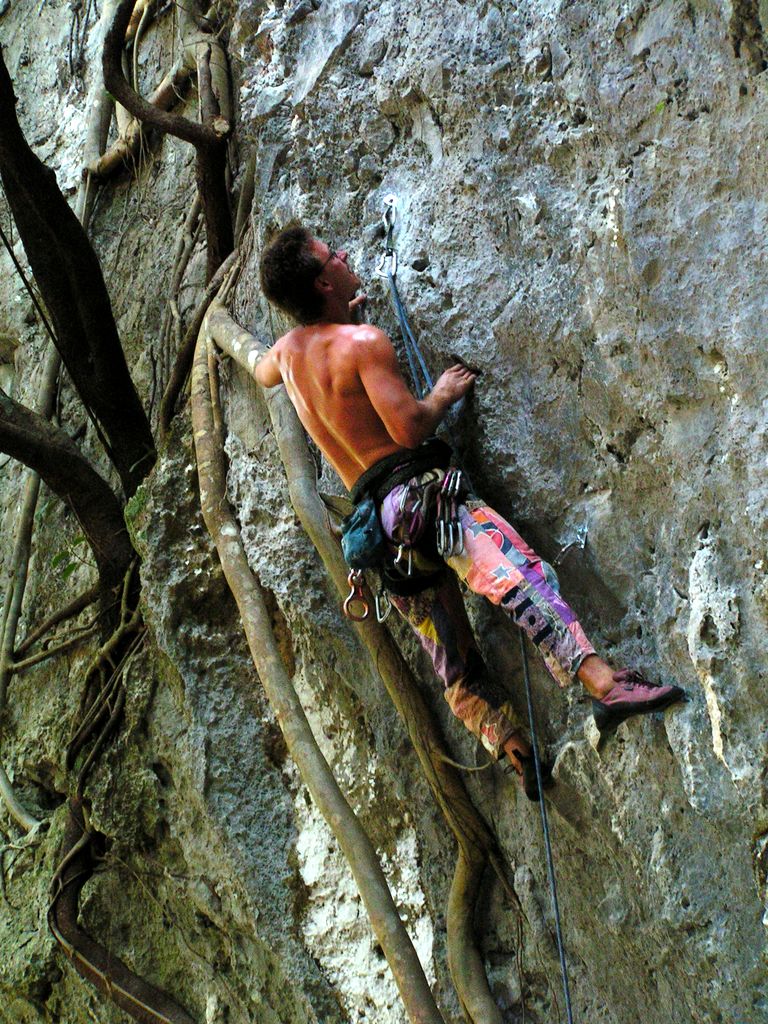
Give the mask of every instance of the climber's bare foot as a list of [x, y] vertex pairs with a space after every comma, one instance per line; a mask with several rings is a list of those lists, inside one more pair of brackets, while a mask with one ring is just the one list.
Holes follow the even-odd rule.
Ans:
[[503, 748], [511, 764], [518, 775], [522, 775], [523, 766], [516, 754], [521, 753], [525, 759], [531, 754], [530, 746], [521, 734], [516, 732], [506, 741]]
[[577, 671], [577, 677], [590, 695], [599, 700], [606, 696], [615, 686], [614, 671], [607, 663], [596, 655], [592, 654], [586, 657]]

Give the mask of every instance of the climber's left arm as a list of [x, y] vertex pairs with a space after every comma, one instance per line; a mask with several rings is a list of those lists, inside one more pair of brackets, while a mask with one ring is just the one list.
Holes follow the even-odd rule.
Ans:
[[278, 346], [275, 345], [264, 353], [253, 369], [253, 375], [257, 382], [266, 388], [272, 388], [282, 383], [282, 374], [276, 350]]

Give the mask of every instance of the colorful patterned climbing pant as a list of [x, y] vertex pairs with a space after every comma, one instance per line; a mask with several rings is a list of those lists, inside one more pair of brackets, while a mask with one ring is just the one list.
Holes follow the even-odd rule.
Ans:
[[[471, 589], [501, 607], [527, 634], [538, 649], [549, 672], [561, 687], [571, 682], [584, 658], [595, 652], [571, 608], [560, 595], [558, 579], [552, 567], [540, 559], [506, 520], [479, 501], [469, 499], [457, 509], [464, 537], [464, 552], [444, 560]], [[450, 708], [495, 759], [503, 755], [503, 744], [515, 732], [514, 717], [503, 690], [489, 679], [470, 626], [454, 574], [442, 574], [435, 585], [412, 596], [390, 595], [392, 603], [415, 631], [423, 648], [430, 656]], [[404, 488], [417, 488], [422, 478], [416, 478], [391, 490], [380, 507], [384, 532], [395, 544], [402, 540], [403, 516], [408, 514], [408, 503], [401, 509]]]

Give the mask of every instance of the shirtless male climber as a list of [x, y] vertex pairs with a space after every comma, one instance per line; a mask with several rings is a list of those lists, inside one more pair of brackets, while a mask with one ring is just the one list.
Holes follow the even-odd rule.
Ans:
[[[496, 760], [506, 754], [531, 800], [540, 798], [529, 744], [510, 720], [511, 712], [502, 689], [489, 679], [471, 631], [454, 573], [476, 592], [498, 605], [528, 634], [560, 687], [577, 677], [593, 700], [594, 718], [602, 734], [611, 731], [628, 716], [660, 710], [685, 697], [680, 686], [653, 684], [632, 668], [615, 671], [596, 654], [572, 610], [560, 595], [556, 574], [500, 515], [469, 494], [460, 493], [456, 514], [463, 540], [441, 559], [434, 542], [434, 507], [451, 468], [449, 447], [431, 436], [449, 408], [472, 388], [477, 376], [462, 363], [449, 367], [422, 401], [414, 398], [402, 377], [393, 345], [381, 329], [356, 322], [366, 298], [343, 250], [335, 251], [300, 226], [283, 230], [265, 249], [261, 263], [261, 282], [266, 297], [300, 324], [278, 340], [254, 369], [255, 379], [266, 388], [283, 383], [303, 425], [340, 476], [355, 502], [372, 495], [378, 506], [380, 521], [393, 553], [382, 574], [393, 604], [410, 624], [432, 661], [450, 708]], [[405, 544], [415, 559], [409, 575], [393, 568], [394, 552]]]

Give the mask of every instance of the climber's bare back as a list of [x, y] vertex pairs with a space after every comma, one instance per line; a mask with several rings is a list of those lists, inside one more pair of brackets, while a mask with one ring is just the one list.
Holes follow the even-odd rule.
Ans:
[[414, 401], [400, 373], [394, 349], [384, 333], [369, 325], [323, 323], [295, 328], [279, 340], [256, 368], [255, 377], [267, 388], [283, 382], [303, 425], [336, 470], [347, 487], [351, 488], [361, 474], [380, 459], [404, 448], [389, 432], [397, 429], [398, 407]]

